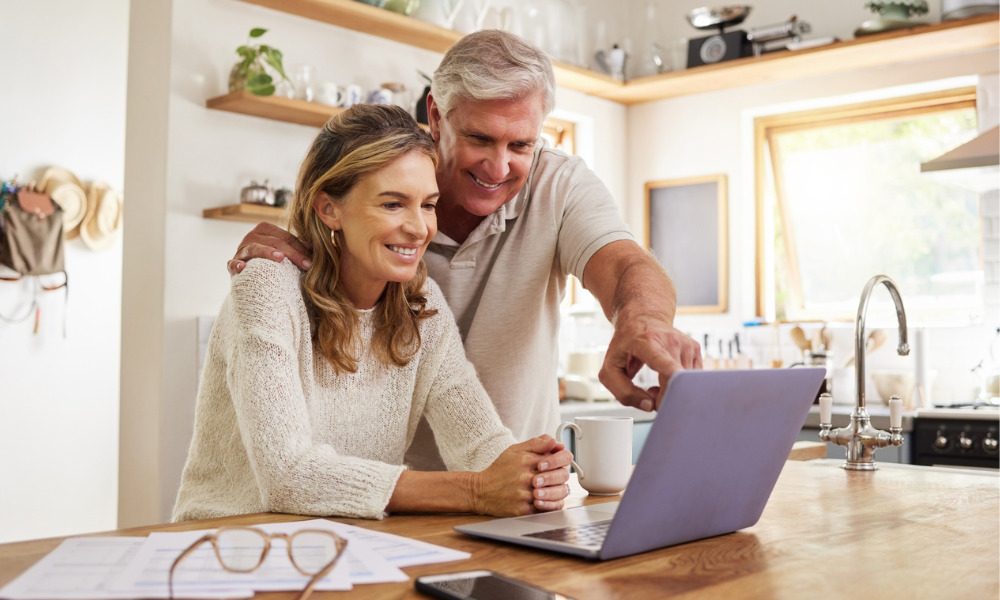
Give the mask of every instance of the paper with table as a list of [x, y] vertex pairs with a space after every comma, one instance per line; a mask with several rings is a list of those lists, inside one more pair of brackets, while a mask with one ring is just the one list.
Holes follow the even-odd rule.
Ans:
[[[68, 539], [20, 576], [0, 590], [0, 600], [123, 600], [133, 598], [168, 598], [167, 576], [174, 558], [209, 530], [182, 532], [154, 532], [146, 538], [120, 537], [85, 537]], [[348, 590], [354, 585], [408, 581], [401, 567], [466, 559], [470, 554], [416, 540], [321, 519], [254, 525], [269, 533], [283, 532], [289, 534], [302, 529], [328, 529], [347, 539], [349, 543], [340, 563], [316, 585], [316, 590]], [[251, 573], [230, 573], [220, 566], [209, 544], [204, 545], [186, 558], [175, 571], [173, 595], [177, 598], [246, 598], [258, 591], [301, 590], [309, 580], [292, 566], [282, 544], [275, 541], [263, 565]]]

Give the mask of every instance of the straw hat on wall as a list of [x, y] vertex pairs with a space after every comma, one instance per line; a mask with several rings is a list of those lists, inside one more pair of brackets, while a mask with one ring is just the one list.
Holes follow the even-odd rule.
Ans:
[[67, 240], [73, 239], [79, 235], [79, 227], [83, 221], [88, 208], [88, 199], [83, 186], [79, 180], [73, 173], [66, 169], [58, 167], [51, 167], [44, 172], [39, 186], [39, 190], [49, 195], [63, 211], [64, 234]]
[[121, 228], [123, 208], [121, 195], [104, 182], [96, 181], [91, 184], [87, 198], [87, 211], [79, 229], [81, 238], [87, 247], [95, 251], [104, 250], [110, 247], [118, 237], [118, 232]]

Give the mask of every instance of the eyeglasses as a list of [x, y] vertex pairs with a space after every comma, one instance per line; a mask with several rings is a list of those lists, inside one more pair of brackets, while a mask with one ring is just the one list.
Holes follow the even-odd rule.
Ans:
[[250, 573], [262, 565], [271, 547], [271, 539], [281, 539], [285, 541], [290, 561], [299, 572], [311, 578], [296, 600], [306, 600], [319, 580], [330, 572], [337, 563], [347, 545], [347, 541], [330, 531], [310, 529], [301, 530], [292, 534], [278, 533], [270, 534], [253, 527], [224, 527], [198, 539], [175, 559], [169, 570], [169, 598], [173, 600], [173, 580], [176, 567], [199, 546], [206, 542], [211, 543], [218, 561], [225, 570], [237, 573]]

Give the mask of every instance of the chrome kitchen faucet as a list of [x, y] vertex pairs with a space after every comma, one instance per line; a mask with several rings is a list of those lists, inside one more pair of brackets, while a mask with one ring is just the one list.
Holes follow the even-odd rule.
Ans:
[[897, 353], [902, 356], [908, 355], [906, 316], [900, 294], [892, 279], [884, 275], [877, 275], [869, 280], [862, 293], [855, 325], [855, 357], [856, 401], [850, 424], [832, 431], [832, 395], [824, 393], [820, 397], [820, 439], [847, 447], [847, 457], [843, 468], [850, 470], [876, 470], [876, 466], [873, 457], [875, 449], [891, 446], [899, 446], [903, 443], [902, 430], [902, 399], [897, 395], [892, 395], [889, 401], [890, 415], [890, 426], [887, 432], [873, 428], [866, 408], [865, 389], [865, 320], [868, 302], [873, 289], [880, 283], [884, 283], [894, 301], [899, 331]]

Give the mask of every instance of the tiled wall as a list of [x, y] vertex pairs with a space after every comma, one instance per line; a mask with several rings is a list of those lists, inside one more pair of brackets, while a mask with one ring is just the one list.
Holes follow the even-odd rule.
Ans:
[[984, 309], [985, 323], [995, 328], [1000, 325], [1000, 190], [994, 190], [981, 195], [980, 206], [984, 276]]
[[[987, 354], [994, 334], [988, 327], [980, 326], [963, 327], [940, 327], [926, 328], [923, 333], [926, 366], [929, 372], [929, 400], [937, 406], [972, 402], [978, 393], [979, 383], [977, 374], [973, 370]], [[754, 361], [754, 366], [766, 366], [773, 360], [780, 360], [784, 367], [803, 360], [803, 354], [792, 341], [790, 333], [795, 324], [782, 324], [778, 326], [767, 325], [743, 328], [747, 352]], [[828, 324], [828, 330], [833, 332], [834, 397], [836, 402], [847, 404], [854, 402], [855, 376], [854, 366], [845, 364], [854, 354], [854, 340], [853, 323]], [[915, 373], [915, 353], [905, 356], [896, 355], [897, 328], [885, 328], [887, 336], [886, 342], [866, 357], [866, 396], [870, 404], [881, 401], [871, 379], [872, 373], [879, 371], [897, 371], [905, 373]], [[813, 337], [820, 324], [801, 324], [808, 338]], [[910, 329], [909, 340], [912, 346], [915, 339], [915, 331]]]

